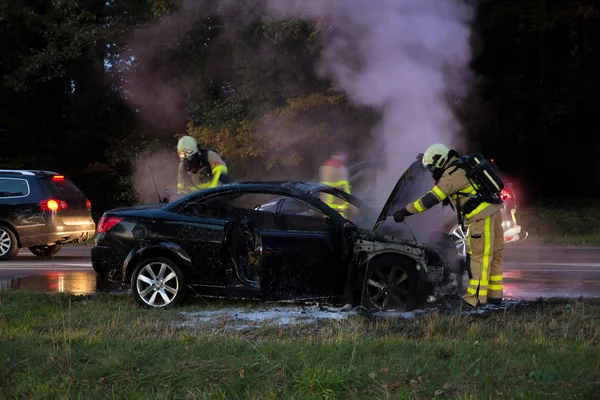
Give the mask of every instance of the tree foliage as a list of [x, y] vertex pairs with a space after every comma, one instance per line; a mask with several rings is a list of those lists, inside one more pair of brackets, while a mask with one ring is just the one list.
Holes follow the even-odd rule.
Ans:
[[[224, 156], [235, 179], [291, 176], [313, 178], [317, 166], [336, 144], [347, 145], [357, 159], [365, 158], [364, 147], [372, 141], [379, 115], [349, 103], [342, 93], [314, 71], [322, 49], [322, 33], [335, 28], [325, 20], [315, 23], [297, 19], [281, 21], [262, 15], [261, 10], [249, 0], [230, 2], [155, 0], [0, 0], [0, 167], [56, 169], [73, 177], [100, 210], [136, 201], [131, 179], [131, 162], [150, 147], [175, 147], [176, 137], [188, 132], [204, 146], [212, 148]], [[547, 171], [555, 171], [558, 159], [569, 180], [568, 194], [592, 194], [600, 180], [600, 143], [590, 131], [594, 125], [600, 98], [600, 7], [590, 0], [555, 2], [548, 0], [499, 0], [482, 4], [476, 26], [481, 49], [473, 65], [482, 78], [479, 91], [465, 101], [461, 110], [469, 135], [481, 150], [497, 160], [503, 170], [526, 181], [531, 192], [541, 196], [561, 196]]]

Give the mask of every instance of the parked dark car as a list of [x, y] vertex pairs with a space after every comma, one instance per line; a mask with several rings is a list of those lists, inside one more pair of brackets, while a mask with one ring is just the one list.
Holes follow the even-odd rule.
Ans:
[[[460, 264], [453, 245], [446, 234], [439, 235], [433, 243], [441, 240], [441, 247], [431, 246], [411, 239], [394, 236], [394, 232], [402, 233], [402, 227], [387, 217], [394, 206], [388, 202], [402, 197], [402, 186], [411, 176], [410, 169], [399, 181], [383, 211], [377, 214], [357, 198], [341, 191], [318, 183], [296, 182], [255, 182], [235, 183], [191, 194], [167, 205], [151, 205], [112, 210], [105, 213], [98, 224], [96, 240], [92, 252], [92, 266], [102, 278], [130, 285], [133, 295], [139, 304], [146, 307], [168, 307], [182, 304], [188, 288], [201, 295], [270, 300], [298, 300], [323, 299], [380, 309], [411, 309], [422, 303], [426, 296], [440, 297], [455, 294], [459, 283]], [[329, 193], [351, 203], [348, 220], [320, 200], [320, 193]]]
[[9, 260], [16, 256], [21, 248], [26, 247], [34, 254], [41, 257], [48, 257], [57, 254], [63, 244], [84, 241], [92, 237], [96, 227], [91, 215], [91, 204], [81, 191], [66, 177], [55, 172], [35, 170], [0, 170], [0, 260]]

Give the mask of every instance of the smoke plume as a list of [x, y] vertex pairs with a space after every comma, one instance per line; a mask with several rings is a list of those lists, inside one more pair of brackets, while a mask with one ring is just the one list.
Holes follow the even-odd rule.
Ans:
[[[401, 174], [430, 144], [441, 142], [454, 147], [462, 145], [460, 127], [454, 115], [451, 100], [467, 95], [470, 75], [468, 69], [472, 53], [470, 44], [471, 32], [469, 24], [475, 13], [460, 0], [308, 0], [268, 0], [268, 9], [278, 18], [308, 18], [321, 22], [324, 45], [319, 71], [334, 81], [354, 103], [378, 109], [383, 115], [379, 128], [379, 156], [386, 160], [387, 168], [380, 180], [378, 198], [386, 198]], [[326, 31], [328, 25], [332, 27], [331, 33]]]
[[[459, 0], [263, 0], [264, 10], [255, 2], [223, 0], [213, 2], [182, 2], [182, 10], [154, 27], [168, 36], [177, 36], [188, 30], [196, 18], [200, 18], [207, 13], [234, 13], [245, 16], [247, 23], [258, 18], [265, 12], [276, 19], [302, 18], [315, 21], [320, 28], [323, 45], [320, 63], [317, 67], [320, 74], [332, 80], [355, 104], [373, 108], [382, 115], [377, 131], [378, 140], [371, 149], [363, 149], [362, 158], [377, 157], [385, 160], [387, 167], [378, 178], [375, 196], [382, 204], [403, 172], [431, 143], [442, 142], [452, 147], [462, 147], [463, 139], [460, 126], [452, 108], [453, 102], [467, 95], [471, 75], [468, 67], [472, 57], [470, 23], [475, 11]], [[164, 70], [151, 74], [145, 73], [137, 83], [136, 98], [157, 101], [156, 88], [151, 91], [146, 88], [157, 85], [155, 74], [163, 75]], [[166, 86], [173, 88], [166, 91], [169, 95], [188, 84], [170, 81]], [[148, 51], [152, 44], [145, 42], [143, 48]], [[168, 110], [157, 115], [173, 114]]]

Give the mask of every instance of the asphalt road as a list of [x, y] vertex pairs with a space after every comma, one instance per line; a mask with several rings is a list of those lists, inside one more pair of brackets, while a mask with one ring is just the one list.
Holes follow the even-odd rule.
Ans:
[[[535, 299], [541, 297], [585, 297], [600, 296], [600, 248], [556, 247], [525, 247], [507, 246], [504, 255], [504, 275], [505, 297], [517, 299]], [[15, 260], [0, 263], [0, 289], [18, 289], [38, 291], [67, 292], [78, 294], [92, 293], [98, 290], [114, 290], [115, 286], [100, 280], [91, 267], [89, 247], [66, 247], [52, 260], [40, 259], [24, 249]]]

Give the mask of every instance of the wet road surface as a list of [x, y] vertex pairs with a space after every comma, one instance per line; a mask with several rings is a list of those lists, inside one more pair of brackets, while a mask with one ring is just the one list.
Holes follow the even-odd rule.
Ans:
[[[536, 299], [540, 297], [591, 297], [600, 296], [600, 248], [507, 246], [504, 255], [504, 287], [506, 298], [521, 299]], [[68, 292], [76, 294], [85, 294], [101, 291], [115, 290], [117, 286], [104, 281], [97, 276], [91, 267], [90, 256], [90, 247], [74, 247], [64, 247], [53, 259], [46, 260], [40, 259], [24, 249], [14, 260], [0, 263], [0, 290], [17, 289], [45, 292]]]

